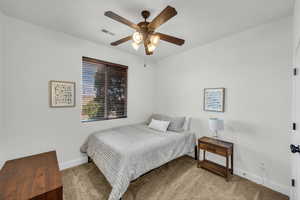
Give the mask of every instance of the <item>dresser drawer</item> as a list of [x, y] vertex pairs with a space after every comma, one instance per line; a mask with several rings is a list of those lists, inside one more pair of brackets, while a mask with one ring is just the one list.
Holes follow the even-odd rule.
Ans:
[[[199, 145], [200, 149], [206, 150], [206, 151], [220, 155], [225, 156], [227, 155], [227, 150], [228, 149], [226, 149], [212, 145], [208, 144], [200, 143]], [[229, 152], [228, 152], [229, 155], [231, 153]]]

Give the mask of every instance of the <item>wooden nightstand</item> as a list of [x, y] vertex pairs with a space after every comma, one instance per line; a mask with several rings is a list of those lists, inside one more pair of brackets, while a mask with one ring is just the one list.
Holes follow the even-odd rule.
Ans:
[[[229, 178], [230, 173], [233, 174], [233, 162], [234, 144], [232, 143], [213, 138], [207, 137], [203, 137], [199, 139], [198, 140], [198, 157], [197, 155], [198, 161], [198, 168], [203, 168], [226, 178], [228, 182]], [[208, 160], [206, 160], [206, 151], [222, 156], [226, 158], [226, 165], [225, 167], [223, 166]], [[203, 160], [200, 160], [200, 150], [203, 150]], [[229, 170], [229, 156], [231, 159], [231, 167]]]

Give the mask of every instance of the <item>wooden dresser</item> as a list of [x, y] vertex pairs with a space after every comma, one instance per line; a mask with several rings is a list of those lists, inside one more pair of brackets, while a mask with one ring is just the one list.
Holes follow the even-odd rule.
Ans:
[[[204, 168], [205, 169], [222, 176], [226, 178], [227, 182], [229, 179], [229, 175], [234, 173], [233, 172], [233, 168], [234, 164], [233, 162], [234, 144], [230, 142], [228, 142], [214, 138], [208, 137], [203, 137], [198, 140], [198, 167]], [[226, 158], [226, 165], [224, 166], [218, 164], [213, 162], [206, 159], [206, 151], [222, 156]], [[200, 150], [203, 150], [203, 160], [199, 159], [200, 154]], [[231, 169], [229, 169], [229, 157], [231, 160]]]
[[31, 156], [8, 161], [4, 165], [0, 172], [0, 200], [62, 200], [63, 198], [62, 194], [63, 188], [62, 183], [61, 174], [59, 170], [57, 158], [55, 151], [49, 152]]

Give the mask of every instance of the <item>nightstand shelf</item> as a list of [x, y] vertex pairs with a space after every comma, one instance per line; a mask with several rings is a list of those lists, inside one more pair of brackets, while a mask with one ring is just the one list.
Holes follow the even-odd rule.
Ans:
[[[199, 151], [198, 158], [198, 168], [202, 168], [219, 175], [225, 177], [228, 182], [229, 179], [229, 175], [234, 173], [233, 172], [233, 148], [234, 144], [229, 142], [224, 141], [213, 138], [207, 137], [203, 137], [198, 140], [198, 153]], [[210, 161], [206, 159], [206, 151], [222, 156], [226, 158], [226, 165], [224, 166], [218, 164], [214, 162]], [[203, 150], [203, 160], [200, 160], [199, 155], [200, 157], [200, 150]], [[231, 170], [229, 167], [229, 158], [231, 158]]]

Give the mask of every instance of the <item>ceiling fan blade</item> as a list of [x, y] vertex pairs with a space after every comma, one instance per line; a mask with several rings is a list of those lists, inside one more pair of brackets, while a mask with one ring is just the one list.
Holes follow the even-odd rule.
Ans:
[[185, 40], [178, 38], [168, 35], [161, 33], [154, 33], [157, 34], [160, 38], [160, 39], [174, 44], [179, 45], [183, 45], [185, 42]]
[[126, 25], [136, 30], [139, 30], [139, 26], [138, 26], [130, 21], [122, 17], [111, 11], [108, 11], [104, 13], [104, 15], [110, 18]]
[[123, 43], [128, 41], [132, 39], [132, 36], [128, 36], [126, 37], [121, 39], [117, 41], [111, 43], [112, 46], [116, 46]]
[[170, 6], [167, 6], [158, 16], [153, 19], [153, 20], [148, 26], [149, 29], [154, 30], [156, 29], [161, 25], [166, 22], [170, 19], [176, 15], [177, 15], [177, 13], [176, 9]]

